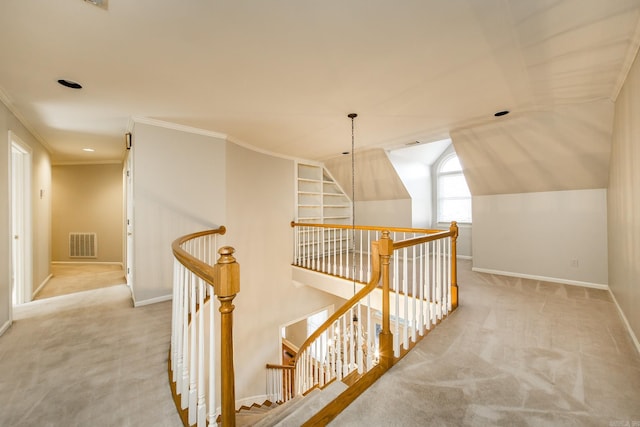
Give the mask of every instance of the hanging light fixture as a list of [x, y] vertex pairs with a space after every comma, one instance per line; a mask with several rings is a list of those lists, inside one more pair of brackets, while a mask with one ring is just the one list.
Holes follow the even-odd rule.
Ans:
[[355, 221], [355, 127], [354, 120], [358, 115], [355, 113], [351, 113], [347, 115], [351, 120], [351, 181], [352, 186], [351, 190], [352, 208], [352, 221], [351, 238], [352, 260], [353, 293], [356, 294], [356, 266]]

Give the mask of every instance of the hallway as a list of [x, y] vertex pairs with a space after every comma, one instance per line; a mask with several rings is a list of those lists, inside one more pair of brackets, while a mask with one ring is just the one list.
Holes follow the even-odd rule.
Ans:
[[[470, 272], [470, 261], [462, 261], [459, 273], [461, 307], [338, 417], [331, 425], [341, 426], [574, 425], [612, 426], [640, 420], [640, 359], [610, 297], [605, 291]], [[170, 336], [171, 302], [132, 309], [127, 286], [120, 285], [37, 301], [15, 310], [15, 323], [0, 339], [0, 426], [181, 426], [168, 387], [166, 365]]]

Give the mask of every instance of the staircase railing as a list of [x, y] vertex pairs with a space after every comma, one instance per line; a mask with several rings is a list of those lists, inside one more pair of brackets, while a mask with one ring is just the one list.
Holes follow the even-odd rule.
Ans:
[[[235, 404], [232, 325], [233, 300], [239, 291], [239, 266], [233, 257], [234, 249], [230, 247], [218, 248], [217, 237], [225, 233], [225, 227], [214, 230], [204, 231], [184, 236], [174, 241], [172, 247], [174, 258], [174, 284], [171, 347], [169, 360], [170, 380], [177, 408], [185, 426], [215, 424], [219, 414], [223, 426], [235, 426]], [[220, 343], [216, 341], [216, 331], [213, 295], [220, 301]], [[216, 395], [217, 381], [215, 377], [217, 359], [220, 363], [220, 400]], [[219, 256], [216, 263], [216, 252]]]
[[392, 240], [396, 241], [431, 235], [443, 231], [438, 229], [426, 229], [391, 227], [363, 226], [357, 226], [337, 224], [322, 224], [300, 223], [291, 221], [291, 226], [294, 230], [293, 239], [294, 252], [292, 264], [299, 267], [363, 283], [367, 283], [371, 278], [371, 259], [369, 251], [372, 242], [380, 239], [383, 231], [388, 231]]
[[[371, 253], [366, 262], [353, 256], [353, 243], [340, 250], [341, 243], [333, 238], [335, 230], [350, 230], [350, 226], [312, 224], [291, 224], [300, 229], [295, 238], [296, 247], [294, 265], [332, 274], [341, 258], [344, 263], [339, 275], [350, 279], [368, 277], [367, 284], [324, 322], [301, 346], [295, 360], [295, 375], [290, 376], [292, 383], [279, 386], [281, 390], [293, 389], [296, 395], [304, 394], [317, 387], [322, 388], [332, 381], [341, 380], [351, 386], [309, 421], [307, 425], [323, 425], [332, 419], [415, 345], [430, 329], [458, 306], [456, 251], [457, 225], [453, 222], [448, 230], [425, 230], [403, 229], [392, 231], [381, 228], [357, 227], [364, 241], [367, 233], [376, 233], [377, 239], [370, 242]], [[277, 374], [277, 366], [271, 365], [271, 376], [285, 381], [286, 376]], [[347, 267], [345, 259], [357, 259]], [[402, 240], [394, 241], [391, 235], [402, 236]], [[357, 273], [349, 277], [349, 270]]]

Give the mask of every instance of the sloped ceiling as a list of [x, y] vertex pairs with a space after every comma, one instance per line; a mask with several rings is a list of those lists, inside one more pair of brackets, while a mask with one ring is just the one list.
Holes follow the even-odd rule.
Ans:
[[[215, 132], [271, 152], [313, 160], [329, 159], [350, 148], [350, 124], [346, 114], [357, 112], [358, 149], [394, 148], [416, 140], [427, 142], [446, 138], [455, 131], [493, 123], [493, 112], [508, 108], [515, 116], [555, 110], [559, 107], [614, 100], [637, 49], [640, 0], [414, 0], [394, 2], [384, 0], [316, 1], [284, 0], [264, 2], [244, 0], [110, 0], [107, 11], [80, 0], [1, 0], [0, 5], [0, 99], [51, 149], [54, 163], [121, 159], [124, 152], [123, 136], [132, 117], [177, 124]], [[85, 88], [76, 92], [55, 84], [59, 77], [79, 81]], [[537, 126], [556, 127], [560, 121], [537, 121]], [[95, 147], [96, 153], [82, 153], [84, 146]], [[510, 130], [511, 139], [520, 140], [519, 131]], [[548, 130], [544, 135], [563, 135], [567, 132]]]
[[453, 131], [452, 136], [454, 147], [460, 159], [472, 195], [483, 195], [583, 189], [606, 188], [608, 183], [609, 159], [613, 120], [613, 103], [607, 100], [577, 105], [564, 105], [543, 111], [533, 111], [505, 116], [491, 123]]
[[393, 200], [404, 199], [410, 199], [411, 197], [390, 161], [385, 151], [381, 149], [372, 149], [356, 153], [354, 160], [356, 173], [352, 177], [352, 160], [350, 155], [344, 155], [327, 160], [324, 165], [349, 197], [352, 197], [352, 180], [355, 180], [355, 201]]

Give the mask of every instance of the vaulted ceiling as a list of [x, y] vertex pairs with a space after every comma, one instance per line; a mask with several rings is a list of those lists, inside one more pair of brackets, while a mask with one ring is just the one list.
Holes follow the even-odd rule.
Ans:
[[[640, 0], [406, 0], [395, 2], [379, 0], [320, 1], [298, 0], [259, 1], [237, 0], [109, 0], [107, 10], [81, 0], [1, 0], [0, 5], [0, 98], [52, 152], [54, 163], [117, 160], [123, 157], [123, 138], [132, 118], [162, 121], [224, 134], [233, 140], [278, 153], [310, 159], [329, 159], [350, 148], [352, 126], [346, 115], [356, 111], [357, 148], [391, 148], [418, 141], [431, 142], [451, 135], [469, 176], [478, 175], [475, 195], [514, 191], [514, 187], [500, 187], [500, 177], [486, 178], [487, 171], [507, 166], [517, 174], [526, 170], [518, 165], [524, 155], [537, 161], [544, 151], [565, 160], [576, 156], [596, 163], [598, 182], [572, 186], [601, 185], [602, 167], [606, 168], [613, 104], [639, 46]], [[80, 82], [84, 89], [74, 90], [57, 85], [58, 78]], [[526, 191], [536, 191], [556, 185], [523, 185]], [[511, 114], [497, 119], [492, 113], [510, 109]], [[85, 147], [95, 148], [94, 154], [80, 151]]]

